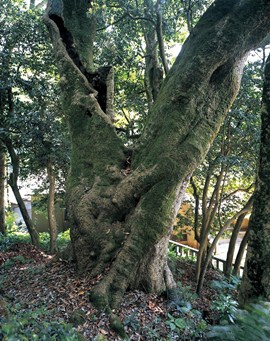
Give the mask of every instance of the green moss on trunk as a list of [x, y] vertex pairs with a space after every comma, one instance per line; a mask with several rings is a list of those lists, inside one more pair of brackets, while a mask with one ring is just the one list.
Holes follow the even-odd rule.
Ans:
[[[60, 65], [64, 109], [70, 126], [72, 145], [72, 155], [68, 191], [68, 204], [73, 250], [80, 271], [88, 271], [94, 276], [102, 273], [103, 278], [92, 293], [93, 300], [100, 306], [109, 307], [117, 306], [128, 287], [143, 287], [148, 290], [162, 291], [169, 282], [165, 279], [167, 242], [172, 223], [189, 177], [205, 156], [238, 90], [241, 77], [242, 60], [246, 52], [268, 35], [270, 31], [270, 2], [239, 1], [230, 1], [234, 6], [229, 6], [227, 0], [218, 0], [202, 18], [194, 32], [189, 38], [163, 84], [156, 100], [150, 111], [146, 128], [140, 140], [132, 161], [132, 172], [126, 176], [121, 171], [125, 163], [124, 147], [116, 135], [111, 120], [98, 101], [97, 91], [91, 81], [91, 62], [86, 59], [92, 52], [84, 41], [89, 31], [85, 32], [83, 6], [76, 11], [72, 0], [64, 0], [63, 22], [67, 30], [78, 44], [78, 49], [73, 54], [67, 49], [72, 47], [68, 42], [64, 46], [60, 31], [65, 32], [48, 14], [45, 18], [51, 34]], [[155, 264], [160, 264], [160, 270], [157, 274], [153, 271]], [[84, 24], [78, 25], [81, 17]], [[90, 35], [94, 36], [92, 25]], [[80, 63], [75, 59], [79, 55]], [[242, 21], [238, 20], [240, 14]]]

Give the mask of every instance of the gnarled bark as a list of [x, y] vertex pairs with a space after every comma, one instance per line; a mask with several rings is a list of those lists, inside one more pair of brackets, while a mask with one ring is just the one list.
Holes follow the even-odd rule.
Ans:
[[[100, 307], [117, 307], [127, 287], [141, 287], [146, 290], [163, 291], [167, 285], [174, 286], [165, 261], [170, 230], [191, 173], [203, 159], [225, 116], [238, 91], [245, 54], [270, 33], [270, 3], [265, 1], [235, 1], [222, 0], [216, 1], [202, 18], [187, 41], [165, 81], [149, 114], [148, 124], [134, 152], [126, 149], [117, 136], [110, 117], [106, 111], [106, 89], [100, 80], [100, 72], [91, 70], [92, 64], [87, 62], [87, 56], [92, 48], [94, 19], [86, 15], [86, 2], [50, 0], [44, 20], [50, 31], [60, 68], [64, 108], [70, 128], [72, 147], [71, 167], [68, 189], [68, 208], [73, 250], [79, 271], [88, 271], [92, 276], [103, 274], [102, 279], [92, 292], [92, 300]], [[127, 171], [127, 159], [131, 160], [131, 170]]]

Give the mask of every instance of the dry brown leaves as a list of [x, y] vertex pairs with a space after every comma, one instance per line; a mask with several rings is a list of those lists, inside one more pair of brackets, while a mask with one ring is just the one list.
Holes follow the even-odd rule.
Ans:
[[[110, 329], [108, 317], [105, 313], [98, 313], [89, 301], [89, 293], [94, 283], [88, 276], [78, 276], [73, 266], [63, 261], [54, 261], [51, 256], [47, 255], [28, 244], [19, 244], [13, 246], [11, 250], [0, 253], [0, 265], [9, 259], [20, 255], [27, 259], [31, 259], [31, 263], [22, 263], [18, 261], [10, 268], [0, 267], [0, 274], [4, 280], [0, 292], [13, 303], [20, 303], [24, 309], [31, 310], [43, 306], [47, 311], [51, 310], [54, 320], [72, 322], [73, 312], [83, 312], [83, 322], [75, 327], [88, 340], [92, 340], [98, 335], [103, 335], [108, 340], [119, 340], [115, 332]], [[121, 308], [117, 313], [125, 325], [125, 329], [131, 340], [156, 340], [155, 334], [165, 339], [168, 330], [165, 322], [170, 308], [164, 297], [148, 294], [138, 291], [126, 292]], [[211, 288], [205, 288], [202, 297], [194, 302], [194, 308], [210, 312], [210, 304], [214, 294]], [[194, 291], [194, 270], [189, 264], [188, 268], [183, 261], [177, 266], [182, 267], [181, 280], [184, 285], [190, 285]], [[211, 277], [216, 276], [216, 272], [206, 275]]]

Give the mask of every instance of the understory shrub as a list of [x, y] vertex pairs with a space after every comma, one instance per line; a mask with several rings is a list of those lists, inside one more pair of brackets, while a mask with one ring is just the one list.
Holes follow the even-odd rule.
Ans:
[[0, 268], [6, 269], [10, 269], [11, 268], [16, 264], [27, 264], [33, 261], [30, 259], [28, 259], [21, 255], [19, 255], [8, 259], [2, 264]]
[[41, 308], [30, 311], [24, 310], [18, 303], [14, 307], [9, 308], [10, 312], [9, 317], [5, 318], [0, 317], [1, 330], [0, 331], [0, 340], [15, 341], [19, 340], [22, 341], [35, 341], [39, 340], [46, 341], [78, 341], [83, 339], [70, 324], [68, 324], [63, 321], [51, 321], [52, 312], [49, 313], [45, 308]]
[[165, 323], [170, 327], [171, 333], [168, 335], [169, 339], [176, 340], [198, 340], [203, 339], [208, 326], [206, 322], [202, 317], [201, 311], [193, 308], [191, 302], [197, 298], [196, 294], [192, 292], [190, 286], [184, 286], [180, 283], [178, 283], [178, 289], [173, 300], [170, 303], [170, 311], [167, 315], [167, 320]]
[[13, 244], [22, 243], [31, 243], [31, 240], [29, 234], [24, 232], [17, 231], [15, 232], [16, 231], [9, 233], [6, 235], [4, 235], [0, 233], [0, 252], [4, 252], [8, 250]]
[[[6, 234], [8, 235], [4, 235], [0, 233], [0, 252], [4, 252], [8, 250], [13, 244], [26, 243], [31, 244], [31, 242], [30, 235], [26, 232], [18, 231], [14, 231], [12, 232]], [[60, 251], [64, 249], [68, 244], [70, 240], [69, 231], [68, 229], [67, 231], [59, 233], [57, 239], [57, 244]], [[48, 232], [41, 232], [43, 233], [39, 233], [40, 241], [41, 248], [46, 252], [49, 250], [50, 238], [50, 236]]]
[[223, 280], [216, 281], [212, 281], [211, 286], [215, 289], [218, 294], [217, 298], [213, 299], [212, 307], [216, 314], [215, 318], [217, 323], [222, 324], [229, 322], [234, 322], [234, 314], [237, 309], [238, 304], [234, 297], [236, 297], [237, 292], [237, 288], [241, 280], [237, 277], [233, 276], [229, 279], [224, 278]]
[[270, 302], [261, 302], [256, 304], [252, 304], [247, 307], [246, 310], [242, 310], [238, 309], [233, 314], [233, 323], [225, 325], [213, 326], [207, 336], [209, 340], [240, 341], [270, 341]]

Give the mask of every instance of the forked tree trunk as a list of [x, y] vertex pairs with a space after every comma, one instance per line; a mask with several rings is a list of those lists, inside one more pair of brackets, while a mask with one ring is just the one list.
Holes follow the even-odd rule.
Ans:
[[250, 233], [243, 279], [241, 283], [239, 301], [242, 306], [254, 300], [263, 299], [270, 300], [270, 214], [269, 216], [270, 208], [270, 139], [269, 140], [270, 132], [270, 55], [266, 61], [265, 70], [265, 75], [262, 100], [262, 112], [261, 116], [262, 120], [260, 154], [253, 210], [250, 221]]
[[0, 233], [5, 234], [6, 232], [5, 212], [5, 152], [0, 143]]
[[[92, 301], [99, 307], [113, 307], [118, 305], [128, 287], [140, 287], [150, 291], [160, 292], [174, 285], [166, 261], [168, 241], [173, 221], [178, 210], [190, 176], [193, 171], [203, 159], [238, 91], [242, 72], [243, 60], [247, 52], [263, 40], [270, 32], [270, 3], [266, 1], [218, 0], [207, 12], [194, 29], [163, 84], [148, 117], [148, 124], [135, 151], [126, 149], [116, 134], [111, 119], [106, 113], [106, 90], [104, 86], [105, 68], [94, 72], [92, 68], [92, 45], [95, 28], [94, 19], [86, 14], [88, 2], [71, 0], [60, 1], [50, 0], [44, 20], [50, 32], [60, 68], [64, 110], [69, 124], [72, 146], [71, 167], [68, 186], [68, 210], [74, 256], [80, 272], [87, 271], [93, 276], [102, 274], [102, 279], [92, 291]], [[127, 171], [127, 158], [131, 158], [131, 171]]]
[[57, 229], [57, 225], [55, 213], [55, 176], [52, 165], [51, 160], [48, 160], [47, 167], [47, 171], [49, 183], [49, 187], [48, 202], [47, 206], [48, 218], [49, 225], [50, 241], [50, 253], [54, 255], [57, 251], [57, 236], [58, 234]]

